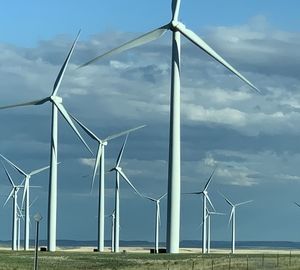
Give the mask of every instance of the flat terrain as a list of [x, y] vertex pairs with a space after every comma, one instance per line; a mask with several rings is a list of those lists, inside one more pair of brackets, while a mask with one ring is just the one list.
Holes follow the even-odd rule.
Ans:
[[[124, 252], [117, 254], [113, 254], [109, 252], [101, 253], [90, 252], [92, 249], [83, 248], [79, 249], [71, 249], [58, 251], [54, 253], [46, 252], [39, 252], [39, 270], [52, 270], [56, 269], [63, 270], [90, 269], [142, 269], [149, 270], [170, 269], [174, 270], [201, 269], [237, 269], [241, 270], [246, 269], [300, 269], [300, 251], [275, 250], [243, 250], [234, 255], [229, 255], [227, 250], [214, 250], [212, 254], [203, 255], [199, 253], [192, 253], [195, 249], [186, 249], [180, 254], [171, 255], [169, 254], [150, 254], [144, 249], [136, 248], [131, 248]], [[0, 270], [5, 269], [24, 270], [28, 269], [33, 270], [33, 261], [34, 251], [28, 251], [26, 252], [22, 251], [14, 252], [2, 249], [0, 252]]]

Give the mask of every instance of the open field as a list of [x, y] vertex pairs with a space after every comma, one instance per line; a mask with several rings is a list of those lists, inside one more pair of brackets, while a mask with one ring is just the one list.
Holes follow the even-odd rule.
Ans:
[[[149, 254], [145, 252], [130, 252], [114, 254], [108, 252], [100, 254], [98, 253], [70, 249], [67, 251], [58, 251], [54, 253], [42, 252], [39, 253], [39, 269], [43, 270], [58, 269], [62, 270], [91, 269], [138, 269], [153, 270], [166, 269], [183, 270], [226, 269], [237, 269], [241, 270], [246, 269], [300, 269], [300, 251], [271, 251], [265, 250], [263, 254], [262, 250], [249, 253], [245, 250], [234, 255], [225, 254], [226, 251], [205, 255], [187, 252], [175, 255], [165, 254]], [[6, 250], [0, 250], [0, 270], [9, 269], [18, 270], [33, 269], [33, 259], [34, 251], [22, 252], [24, 251], [14, 252]]]

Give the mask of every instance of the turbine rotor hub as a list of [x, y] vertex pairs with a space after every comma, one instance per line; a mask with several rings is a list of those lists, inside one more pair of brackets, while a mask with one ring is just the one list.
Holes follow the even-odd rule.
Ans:
[[58, 96], [50, 96], [50, 100], [55, 102], [58, 103], [62, 103], [62, 98]]
[[177, 30], [177, 27], [179, 23], [177, 20], [172, 20], [170, 24], [171, 28], [172, 31]]

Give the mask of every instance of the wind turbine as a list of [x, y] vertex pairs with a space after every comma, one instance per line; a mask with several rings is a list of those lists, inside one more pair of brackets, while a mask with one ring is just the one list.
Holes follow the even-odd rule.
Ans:
[[181, 165], [180, 158], [180, 70], [181, 34], [198, 47], [228, 69], [255, 90], [259, 92], [257, 88], [226, 61], [216, 52], [197, 35], [192, 31], [186, 28], [186, 26], [178, 20], [181, 0], [172, 0], [171, 11], [172, 9], [172, 18], [170, 22], [137, 38], [126, 43], [101, 55], [82, 65], [81, 67], [86, 66], [106, 56], [111, 56], [158, 39], [165, 34], [168, 30], [172, 31], [172, 60], [171, 83], [170, 123], [169, 152], [168, 183], [168, 210], [167, 233], [167, 249], [169, 253], [179, 253], [179, 247], [180, 215], [180, 169]]
[[6, 175], [12, 186], [12, 189], [4, 204], [4, 206], [6, 205], [10, 198], [13, 198], [13, 206], [12, 225], [12, 250], [17, 250], [17, 240], [18, 234], [17, 229], [18, 231], [17, 217], [18, 212], [17, 214], [18, 203], [17, 205], [18, 191], [21, 189], [19, 188], [25, 187], [21, 184], [22, 185], [15, 185], [15, 184], [5, 166], [3, 163], [4, 162], [1, 162], [5, 171]]
[[235, 213], [236, 207], [253, 202], [253, 200], [251, 200], [243, 202], [237, 204], [233, 204], [229, 199], [224, 196], [226, 195], [221, 194], [225, 200], [232, 208], [232, 209], [230, 214], [229, 223], [231, 222], [232, 226], [232, 254], [236, 253], [235, 252], [235, 240], [236, 232], [235, 233], [236, 224], [235, 226], [236, 220]]
[[113, 212], [109, 215], [106, 217], [111, 217], [111, 252], [114, 252], [114, 240], [115, 242], [114, 238], [115, 224], [115, 210], [113, 210]]
[[48, 166], [34, 170], [28, 173], [25, 172], [21, 169], [15, 164], [11, 161], [1, 154], [0, 155], [4, 160], [5, 160], [22, 175], [24, 176], [24, 189], [22, 201], [22, 207], [23, 209], [24, 199], [25, 201], [25, 209], [24, 207], [25, 212], [25, 216], [24, 237], [24, 250], [29, 250], [29, 242], [30, 234], [29, 230], [30, 220], [30, 209], [29, 211], [30, 205], [29, 206], [30, 199], [30, 195], [29, 197], [30, 189], [30, 185], [29, 184], [31, 177], [48, 169], [51, 166]]
[[88, 150], [92, 153], [89, 147], [81, 136], [74, 124], [68, 113], [62, 103], [62, 98], [58, 96], [58, 91], [63, 77], [71, 56], [74, 50], [76, 44], [78, 40], [80, 32], [79, 32], [61, 68], [55, 81], [51, 95], [45, 98], [28, 102], [12, 105], [0, 107], [2, 109], [24, 106], [35, 105], [41, 105], [49, 101], [52, 105], [52, 114], [51, 137], [50, 164], [49, 186], [48, 211], [48, 231], [47, 235], [48, 241], [48, 251], [56, 251], [56, 237], [57, 215], [57, 179], [58, 139], [58, 110], [64, 118]]
[[185, 193], [186, 194], [202, 195], [203, 199], [203, 216], [202, 225], [203, 223], [202, 230], [202, 253], [206, 253], [207, 251], [206, 242], [207, 244], [207, 219], [207, 200], [215, 212], [215, 209], [208, 195], [208, 188], [216, 169], [216, 166], [213, 171], [207, 181], [205, 185], [203, 190], [197, 192]]
[[17, 222], [16, 220], [17, 228], [17, 250], [20, 250], [21, 232], [21, 219], [25, 220], [24, 219], [24, 217], [22, 212], [19, 206], [17, 204]]
[[119, 207], [120, 201], [120, 176], [124, 179], [137, 194], [141, 197], [143, 197], [140, 193], [134, 186], [125, 174], [120, 164], [124, 150], [128, 138], [128, 134], [127, 134], [123, 144], [120, 151], [115, 165], [110, 171], [115, 171], [116, 173], [115, 195], [115, 216], [114, 237], [114, 252], [119, 252], [119, 244], [120, 214], [120, 205]]
[[99, 168], [99, 189], [98, 200], [99, 198], [98, 207], [98, 251], [103, 252], [104, 250], [104, 232], [105, 200], [105, 160], [105, 148], [110, 140], [117, 138], [144, 127], [146, 125], [142, 125], [135, 128], [129, 129], [119, 133], [114, 134], [105, 138], [106, 139], [101, 139], [97, 136], [89, 129], [76, 118], [72, 114], [71, 116], [89, 136], [98, 143], [98, 147], [95, 162], [93, 175], [91, 189], [92, 190], [95, 178], [97, 173], [97, 169]]
[[206, 210], [207, 212], [207, 253], [210, 253], [211, 247], [211, 216], [214, 215], [226, 215], [223, 213], [221, 213], [213, 211], [209, 211], [208, 207]]
[[142, 196], [149, 200], [153, 202], [155, 202], [156, 206], [156, 211], [155, 228], [155, 253], [158, 253], [159, 251], [159, 228], [161, 219], [160, 216], [160, 203], [161, 199], [162, 199], [168, 194], [166, 193], [157, 199], [155, 199], [151, 197], [145, 196], [144, 195]]

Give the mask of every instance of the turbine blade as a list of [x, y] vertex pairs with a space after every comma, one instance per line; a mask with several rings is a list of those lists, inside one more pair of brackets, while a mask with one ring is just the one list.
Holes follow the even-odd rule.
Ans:
[[3, 162], [1, 160], [2, 165], [9, 180], [12, 186], [15, 187], [15, 185], [10, 175]]
[[16, 165], [8, 159], [1, 154], [0, 155], [4, 160], [5, 160], [13, 167], [21, 174], [24, 176], [28, 175]]
[[216, 170], [217, 166], [216, 166], [212, 172], [204, 188], [204, 191], [206, 191], [209, 185]]
[[154, 202], [158, 201], [157, 200], [153, 198], [148, 196], [142, 195], [142, 197], [143, 197]]
[[64, 75], [65, 71], [70, 59], [73, 52], [76, 44], [77, 42], [81, 31], [79, 31], [75, 40], [73, 43], [71, 48], [60, 70], [54, 84], [53, 89], [52, 95], [55, 96], [56, 96], [58, 90], [61, 83], [61, 81]]
[[206, 43], [197, 35], [192, 31], [186, 28], [182, 23], [178, 23], [175, 27], [178, 31], [193, 43], [224, 66], [238, 77], [252, 88], [259, 93], [261, 93], [259, 89], [255, 86], [247, 79], [234, 68], [218, 54]]
[[172, 7], [171, 5], [172, 13], [172, 20], [176, 20], [176, 21], [178, 20], [179, 12], [180, 4], [180, 0], [172, 0]]
[[5, 206], [9, 200], [13, 195], [14, 191], [14, 188], [13, 188], [7, 198], [3, 206]]
[[299, 208], [300, 206], [300, 204], [296, 202], [293, 203], [298, 206]]
[[39, 169], [35, 170], [28, 174], [31, 176], [32, 176], [46, 170], [50, 168], [50, 166], [46, 166], [44, 167], [43, 167]]
[[233, 205], [230, 216], [228, 223], [228, 227], [232, 219], [234, 210], [234, 206]]
[[234, 205], [225, 195], [220, 192], [219, 193], [225, 200], [229, 205], [233, 207]]
[[189, 194], [195, 195], [199, 195], [203, 193], [204, 192], [201, 191], [197, 192], [186, 192], [181, 194], [185, 194], [186, 196], [186, 194], [191, 195]]
[[68, 113], [62, 104], [53, 100], [54, 103], [62, 115], [73, 130], [81, 141], [92, 155], [93, 155], [93, 153], [89, 147], [80, 134], [73, 122]]
[[158, 216], [159, 226], [161, 226], [161, 221], [160, 210], [160, 206], [158, 202], [157, 206], [158, 210], [157, 209], [158, 213]]
[[139, 126], [135, 128], [129, 129], [119, 133], [109, 136], [103, 140], [104, 142], [107, 141], [114, 139], [121, 136], [137, 130], [142, 128], [146, 126], [147, 125], [142, 125], [140, 126]]
[[102, 58], [109, 56], [115, 55], [127, 50], [137, 47], [155, 40], [162, 36], [166, 31], [170, 29], [170, 25], [168, 24], [149, 32], [130, 41], [125, 43], [120, 46], [109, 51], [101, 55], [96, 57], [93, 59], [78, 67], [81, 68], [91, 64]]
[[253, 200], [247, 200], [249, 201], [242, 202], [235, 205], [236, 206], [238, 206], [246, 204], [253, 202]]
[[38, 199], [40, 197], [36, 196], [38, 197], [34, 197], [36, 198], [30, 203], [29, 208], [33, 207], [31, 206], [34, 205], [34, 204]]
[[26, 194], [28, 192], [29, 186], [29, 177], [25, 177], [24, 188], [23, 192], [22, 201], [21, 207], [23, 208], [24, 203]]
[[123, 171], [121, 169], [117, 168], [117, 170], [122, 177], [131, 187], [139, 196], [143, 197], [140, 193], [134, 186], [131, 182], [127, 177]]
[[208, 214], [215, 215], [227, 215], [225, 213], [215, 212], [211, 212]]
[[116, 167], [118, 167], [121, 161], [125, 146], [128, 138], [128, 134], [127, 134], [121, 149], [118, 156], [116, 164]]
[[213, 209], [215, 211], [216, 211], [208, 195], [204, 193], [204, 195], [207, 199], [209, 203]]
[[0, 109], [6, 109], [10, 108], [19, 107], [33, 105], [39, 105], [43, 104], [48, 101], [49, 101], [49, 98], [45, 98], [43, 99], [36, 100], [28, 102], [27, 102], [16, 104], [4, 106], [1, 106]]
[[158, 201], [159, 201], [164, 198], [167, 194], [166, 192], [165, 194], [164, 194], [160, 197], [159, 197]]
[[98, 141], [96, 142], [101, 142], [101, 140], [89, 129], [75, 117], [71, 114], [69, 114], [78, 124], [92, 139]]
[[100, 143], [99, 144], [97, 152], [97, 156], [96, 156], [94, 168], [92, 181], [91, 186], [91, 192], [92, 192], [95, 179], [97, 172], [97, 171], [100, 161], [102, 151], [102, 147]]

